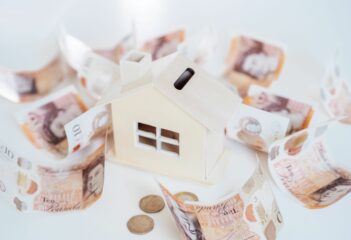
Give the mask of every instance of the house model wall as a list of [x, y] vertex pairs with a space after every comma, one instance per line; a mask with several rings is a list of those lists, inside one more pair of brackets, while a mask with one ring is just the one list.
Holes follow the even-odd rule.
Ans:
[[193, 63], [177, 53], [148, 64], [150, 58], [148, 54], [133, 52], [121, 61], [121, 73], [126, 65], [129, 70], [134, 69], [130, 75], [125, 70], [122, 81], [125, 83], [118, 97], [111, 102], [113, 125], [115, 154], [113, 161], [119, 162], [170, 176], [182, 177], [199, 181], [207, 181], [212, 170], [221, 163], [224, 147], [224, 130], [227, 123], [239, 104], [238, 97], [218, 81], [214, 79]]

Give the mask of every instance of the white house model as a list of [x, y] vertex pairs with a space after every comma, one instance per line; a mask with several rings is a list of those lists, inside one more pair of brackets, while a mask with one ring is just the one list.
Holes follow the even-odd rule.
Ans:
[[239, 104], [238, 97], [218, 81], [210, 76], [198, 66], [177, 53], [153, 62], [148, 54], [137, 52], [131, 52], [121, 62], [120, 68], [122, 80], [124, 84], [118, 97], [111, 102], [115, 155], [112, 160], [162, 174], [207, 182], [211, 172], [221, 161], [224, 151], [224, 130], [228, 121]]

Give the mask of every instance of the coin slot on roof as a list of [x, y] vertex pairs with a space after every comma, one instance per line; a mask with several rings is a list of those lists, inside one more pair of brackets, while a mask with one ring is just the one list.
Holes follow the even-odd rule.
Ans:
[[188, 68], [179, 76], [179, 78], [175, 81], [174, 86], [177, 90], [182, 90], [189, 81], [193, 76], [195, 73], [194, 69]]

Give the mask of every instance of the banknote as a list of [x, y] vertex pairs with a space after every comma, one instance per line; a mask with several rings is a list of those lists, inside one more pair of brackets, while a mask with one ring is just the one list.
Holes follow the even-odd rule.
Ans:
[[290, 134], [292, 133], [308, 127], [312, 118], [314, 111], [311, 105], [298, 101], [271, 93], [271, 92], [263, 88], [256, 86], [251, 86], [247, 96], [243, 99], [243, 103], [256, 108], [288, 118], [290, 121], [290, 125], [287, 133]]
[[14, 102], [24, 102], [33, 100], [43, 96], [48, 93], [62, 80], [64, 71], [63, 70], [63, 65], [62, 60], [58, 57], [56, 57], [47, 65], [40, 69], [36, 71], [24, 71], [18, 72], [14, 71], [1, 67], [0, 68], [0, 96]]
[[328, 126], [324, 124], [316, 128], [308, 128], [276, 142], [272, 145], [269, 151], [268, 164], [271, 175], [279, 187], [308, 208], [324, 208], [336, 202], [351, 191], [351, 172], [345, 168], [338, 165], [333, 157], [327, 144], [325, 136]]
[[60, 30], [58, 41], [60, 51], [63, 57], [68, 64], [73, 70], [78, 71], [82, 65], [83, 63], [85, 54], [93, 51], [90, 46], [89, 46], [77, 38], [69, 34], [63, 29]]
[[86, 54], [89, 52], [93, 52], [97, 54], [107, 60], [109, 60], [115, 63], [119, 63], [120, 59], [129, 51], [136, 48], [136, 34], [134, 28], [126, 35], [116, 44], [112, 48], [102, 49], [94, 49], [79, 39], [67, 33], [64, 28], [61, 28], [59, 35], [59, 46], [62, 54], [70, 66], [72, 68], [76, 71], [79, 71], [79, 69], [82, 65]]
[[218, 34], [213, 29], [206, 28], [201, 31], [194, 33], [185, 39], [183, 44], [180, 49], [182, 53], [197, 64], [204, 66], [208, 62], [210, 58], [212, 58], [216, 50], [218, 50], [220, 42]]
[[[80, 84], [93, 99], [100, 99], [105, 92], [120, 78], [119, 66], [114, 61], [117, 56], [115, 53], [109, 53], [114, 50], [106, 50], [95, 51], [78, 39], [62, 31], [59, 42], [61, 50], [66, 60], [69, 64], [77, 73]], [[129, 48], [128, 43], [128, 37], [116, 47], [121, 57]]]
[[289, 119], [278, 115], [272, 115], [271, 113], [249, 106], [241, 104], [237, 112], [232, 116], [227, 125], [225, 133], [228, 138], [233, 139], [246, 144], [255, 149], [255, 150], [267, 152], [269, 147], [273, 142], [286, 136], [289, 126]]
[[339, 117], [343, 118], [340, 121], [344, 123], [351, 124], [351, 91], [350, 87], [345, 80], [342, 79], [340, 75], [340, 69], [339, 65], [335, 59], [329, 68], [328, 68], [325, 76], [322, 82], [321, 89], [321, 98], [323, 105], [329, 114], [331, 116], [335, 118]]
[[224, 239], [240, 240], [245, 239], [262, 239], [273, 240], [277, 238], [277, 235], [283, 223], [283, 220], [271, 190], [269, 184], [260, 167], [257, 167], [253, 174], [243, 186], [240, 192], [231, 194], [227, 196], [215, 203], [205, 203], [187, 201], [183, 202], [171, 194], [165, 187], [161, 185], [161, 189], [164, 195], [167, 204], [181, 234], [181, 239], [215, 240]]
[[248, 90], [251, 84], [255, 84], [267, 87], [271, 85], [271, 83], [279, 77], [285, 61], [285, 54], [282, 48], [278, 46], [262, 41], [242, 35], [232, 39], [231, 44], [226, 63], [225, 77], [229, 82], [237, 87], [239, 93], [242, 97], [246, 96]]
[[0, 188], [1, 186], [0, 196], [4, 195], [8, 201], [16, 207], [20, 211], [35, 211], [58, 212], [82, 209], [87, 207], [97, 200], [101, 196], [104, 182], [104, 163], [105, 159], [104, 150], [104, 139], [95, 139], [88, 147], [76, 153], [71, 155], [63, 161], [53, 163], [52, 159], [40, 160], [23, 157], [16, 153], [1, 141], [0, 170]]
[[132, 31], [122, 38], [120, 42], [116, 44], [117, 45], [110, 49], [108, 49], [94, 50], [94, 52], [115, 63], [119, 63], [121, 58], [128, 52], [131, 50], [136, 49], [136, 34], [134, 29], [133, 27]]
[[81, 67], [78, 72], [78, 78], [81, 85], [86, 89], [87, 93], [91, 95], [95, 99], [100, 99], [103, 95], [114, 83], [118, 82], [120, 75], [119, 66], [114, 63], [113, 62], [102, 57], [97, 54], [92, 52], [88, 52], [85, 56]]
[[100, 137], [104, 138], [108, 131], [111, 126], [111, 112], [110, 103], [105, 105], [99, 105], [91, 108], [87, 111], [71, 121], [64, 125], [65, 131], [68, 143], [68, 153], [76, 152], [88, 145], [92, 139], [96, 137]]
[[178, 199], [173, 195], [162, 185], [159, 185], [161, 189], [167, 205], [175, 221], [180, 234], [182, 240], [190, 240], [188, 239], [197, 240], [206, 240], [201, 228], [200, 224], [195, 214], [194, 210], [191, 206], [186, 204]]
[[179, 45], [184, 41], [185, 37], [185, 31], [183, 30], [178, 30], [173, 32], [172, 32], [155, 38], [147, 41], [142, 45], [141, 50], [149, 53], [152, 55], [152, 59], [155, 60], [168, 55], [177, 51]]
[[72, 120], [87, 110], [87, 107], [78, 95], [74, 87], [70, 86], [39, 100], [21, 111], [17, 113], [16, 117], [24, 133], [27, 137], [36, 147], [45, 149], [52, 153], [62, 156], [67, 154], [67, 141], [64, 128], [64, 125]]

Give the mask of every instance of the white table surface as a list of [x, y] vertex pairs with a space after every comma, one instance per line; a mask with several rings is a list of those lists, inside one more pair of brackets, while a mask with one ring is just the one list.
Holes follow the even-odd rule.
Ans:
[[[63, 21], [69, 32], [95, 48], [104, 48], [112, 46], [130, 29], [130, 23], [133, 18], [141, 40], [184, 25], [193, 32], [209, 26], [229, 36], [239, 31], [262, 37], [284, 44], [287, 49], [287, 61], [281, 79], [272, 87], [282, 93], [303, 100], [309, 100], [319, 111], [316, 119], [323, 120], [327, 117], [318, 104], [319, 82], [323, 74], [324, 68], [337, 47], [342, 53], [342, 75], [351, 82], [351, 69], [347, 63], [351, 61], [351, 33], [349, 24], [351, 23], [351, 1], [288, 1], [232, 0], [224, 1], [146, 0], [104, 1], [105, 5], [96, 0], [57, 1], [35, 0], [20, 1], [0, 0], [0, 65], [15, 69], [35, 69], [46, 64], [57, 52], [56, 37], [58, 26]], [[147, 194], [160, 192], [154, 180], [155, 175], [107, 162], [106, 167], [105, 186], [102, 198], [91, 207], [83, 211], [58, 214], [34, 213], [20, 213], [0, 198], [0, 240], [24, 239], [28, 240], [119, 239], [179, 239], [177, 230], [169, 212], [165, 210], [152, 216], [155, 221], [155, 228], [151, 233], [141, 236], [129, 234], [125, 224], [132, 215], [142, 213], [138, 206], [139, 199]], [[325, 209], [311, 210], [304, 208], [273, 186], [277, 201], [286, 224], [278, 235], [278, 240], [316, 239], [321, 240], [338, 239], [351, 239], [350, 217], [351, 213], [351, 193], [335, 204]], [[229, 142], [228, 146], [236, 153], [228, 168], [227, 176], [217, 185], [207, 188], [191, 183], [168, 179], [164, 180], [171, 191], [188, 190], [195, 192], [203, 199], [213, 200], [231, 191], [236, 191], [250, 175], [255, 165], [255, 152], [237, 143]], [[1, 98], [0, 103], [0, 138], [31, 156], [38, 156], [21, 133], [12, 114], [23, 106], [9, 103]], [[336, 139], [351, 135], [351, 126], [338, 125], [334, 133]], [[338, 156], [351, 158], [351, 154], [346, 150], [349, 143], [340, 141]]]

